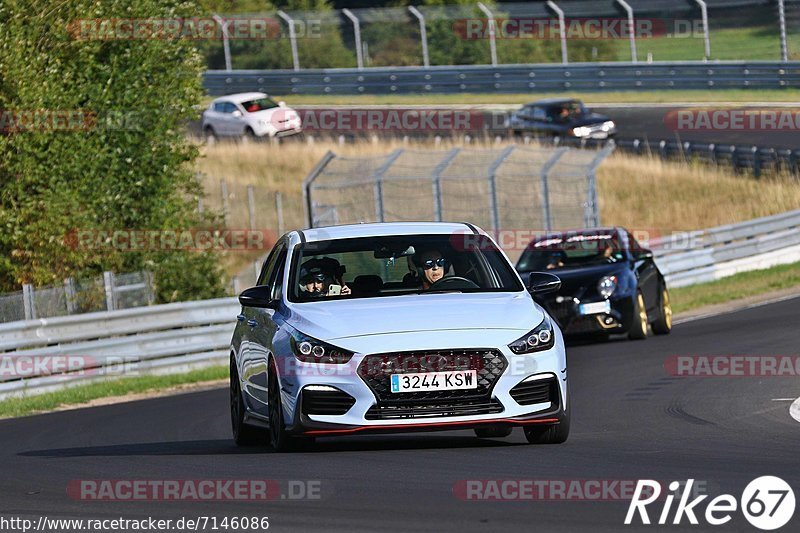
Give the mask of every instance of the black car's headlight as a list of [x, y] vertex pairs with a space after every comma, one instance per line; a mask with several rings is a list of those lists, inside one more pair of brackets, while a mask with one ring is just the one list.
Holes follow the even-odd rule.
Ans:
[[290, 341], [293, 353], [297, 359], [303, 362], [310, 363], [345, 364], [353, 357], [354, 353], [332, 345], [296, 331], [291, 334]]
[[614, 292], [617, 288], [618, 284], [618, 279], [616, 275], [610, 276], [605, 276], [598, 281], [597, 288], [598, 292], [603, 298], [608, 299]]
[[547, 350], [554, 346], [555, 337], [552, 325], [548, 317], [546, 315], [541, 324], [525, 335], [507, 346], [516, 354], [524, 354]]

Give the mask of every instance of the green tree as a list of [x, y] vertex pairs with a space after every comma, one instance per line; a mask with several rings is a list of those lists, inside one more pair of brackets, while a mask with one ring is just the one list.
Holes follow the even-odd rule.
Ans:
[[55, 3], [46, 0], [5, 0], [0, 7], [0, 103], [8, 118], [36, 110], [43, 118], [77, 110], [84, 114], [82, 125], [63, 128], [49, 119], [38, 126], [0, 135], [0, 290], [18, 289], [20, 283], [46, 284], [59, 283], [68, 276], [89, 276], [108, 269], [120, 272], [148, 269], [154, 273], [160, 301], [204, 298], [223, 294], [223, 281], [215, 256], [205, 253], [151, 250], [138, 252], [100, 251], [83, 246], [68, 237], [78, 230], [110, 230], [129, 229], [176, 230], [210, 224], [194, 212], [201, 191], [191, 168], [198, 151], [186, 139], [184, 126], [202, 95], [201, 74], [205, 67], [192, 42], [185, 39], [103, 39], [89, 31], [89, 19], [172, 19], [197, 16], [197, 4], [178, 0], [66, 0]]

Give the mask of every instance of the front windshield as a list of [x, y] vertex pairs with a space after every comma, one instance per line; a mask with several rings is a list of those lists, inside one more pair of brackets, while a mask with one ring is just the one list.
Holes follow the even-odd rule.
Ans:
[[548, 114], [553, 120], [561, 122], [569, 122], [581, 118], [585, 113], [585, 109], [580, 101], [569, 101], [553, 106], [548, 109]]
[[303, 302], [344, 298], [364, 298], [444, 292], [516, 292], [524, 290], [518, 277], [500, 251], [487, 238], [474, 242], [449, 235], [411, 235], [407, 236], [387, 236], [333, 240], [305, 243], [294, 253], [289, 289], [290, 301]]
[[252, 113], [264, 110], [273, 108], [278, 107], [278, 104], [268, 97], [263, 97], [265, 98], [261, 98], [248, 101], [242, 103], [242, 106], [248, 113]]
[[598, 233], [596, 234], [578, 234], [548, 237], [531, 243], [519, 259], [516, 269], [522, 272], [544, 271], [600, 265], [618, 262], [624, 259], [624, 254], [616, 233]]

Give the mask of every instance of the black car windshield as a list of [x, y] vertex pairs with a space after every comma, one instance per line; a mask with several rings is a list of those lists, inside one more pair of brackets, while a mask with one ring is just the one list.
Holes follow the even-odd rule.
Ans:
[[544, 238], [530, 243], [519, 259], [516, 267], [518, 271], [523, 272], [556, 270], [566, 268], [575, 268], [613, 263], [623, 260], [625, 256], [615, 233], [590, 233], [555, 236]]
[[516, 292], [524, 290], [518, 277], [504, 256], [490, 240], [481, 237], [443, 234], [438, 235], [381, 236], [310, 242], [298, 246], [293, 255], [289, 291], [289, 301], [302, 302], [348, 298], [365, 298], [443, 292]]
[[256, 99], [250, 101], [242, 102], [242, 106], [248, 113], [252, 113], [264, 110], [273, 108], [278, 107], [278, 104], [268, 97]]

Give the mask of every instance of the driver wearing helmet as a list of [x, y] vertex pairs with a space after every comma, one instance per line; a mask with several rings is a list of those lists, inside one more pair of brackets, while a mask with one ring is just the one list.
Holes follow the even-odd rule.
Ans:
[[414, 255], [414, 264], [416, 265], [418, 277], [421, 282], [421, 290], [427, 290], [436, 282], [444, 278], [449, 266], [449, 262], [438, 250], [433, 249], [429, 250], [423, 250]]
[[336, 260], [328, 257], [322, 258], [313, 258], [305, 262], [301, 265], [299, 278], [301, 295], [306, 299], [314, 299], [328, 296], [332, 285], [337, 285], [341, 287], [341, 291], [337, 294], [346, 295], [351, 294], [351, 289], [345, 285], [341, 276], [345, 270]]

